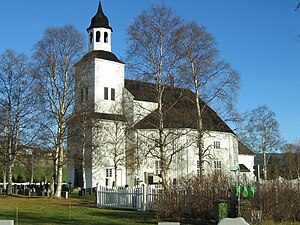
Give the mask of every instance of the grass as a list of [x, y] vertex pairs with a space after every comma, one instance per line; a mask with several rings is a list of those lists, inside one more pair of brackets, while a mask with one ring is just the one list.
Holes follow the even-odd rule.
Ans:
[[95, 201], [90, 199], [78, 198], [61, 199], [45, 198], [36, 197], [34, 198], [15, 196], [0, 196], [0, 220], [15, 220], [15, 225], [44, 225], [67, 224], [75, 224], [94, 225], [98, 224], [109, 225], [133, 225], [142, 224], [144, 225], [157, 224], [157, 221], [155, 217], [155, 213], [147, 212], [128, 211], [99, 209], [95, 207]]
[[[98, 224], [105, 225], [152, 225], [157, 224], [158, 221], [154, 212], [142, 212], [132, 211], [116, 210], [100, 209], [95, 207], [95, 197], [92, 195], [78, 197], [78, 193], [72, 193], [69, 199], [59, 199], [39, 197], [25, 197], [16, 195], [14, 196], [0, 196], [0, 220], [15, 220], [15, 225], [55, 225], [74, 224], [78, 225], [82, 224], [87, 225], [94, 225]], [[271, 221], [265, 221], [255, 225], [300, 225], [300, 222], [291, 222], [275, 223]], [[183, 225], [189, 224], [180, 222]]]

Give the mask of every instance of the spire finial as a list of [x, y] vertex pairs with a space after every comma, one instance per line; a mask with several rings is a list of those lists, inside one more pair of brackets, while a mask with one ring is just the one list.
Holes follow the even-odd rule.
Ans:
[[109, 22], [108, 19], [104, 14], [102, 8], [101, 1], [99, 0], [97, 13], [96, 14], [91, 20], [91, 23], [88, 29], [87, 27], [87, 31], [88, 30], [92, 28], [98, 27], [107, 28], [111, 30], [112, 32], [112, 28], [109, 26]]
[[102, 8], [101, 1], [99, 0], [98, 6], [98, 10], [96, 15], [103, 15], [104, 17], [104, 14]]

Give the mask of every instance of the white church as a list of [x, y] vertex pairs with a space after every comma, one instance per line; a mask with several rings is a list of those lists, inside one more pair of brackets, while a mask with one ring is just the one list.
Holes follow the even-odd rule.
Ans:
[[[161, 183], [161, 165], [157, 141], [158, 129], [157, 109], [158, 105], [153, 92], [154, 84], [133, 80], [127, 80], [124, 75], [125, 63], [119, 60], [112, 52], [112, 27], [110, 27], [108, 18], [104, 15], [101, 4], [99, 2], [98, 10], [87, 29], [88, 35], [88, 51], [76, 65], [75, 90], [76, 97], [73, 115], [68, 124], [67, 181], [71, 181], [73, 186], [88, 188], [93, 188], [98, 184], [109, 187], [115, 186], [119, 187], [127, 185], [132, 186], [140, 183], [157, 184]], [[163, 107], [169, 107], [164, 116], [165, 148], [165, 163], [168, 167], [168, 182], [186, 176], [199, 174], [199, 158], [197, 153], [196, 106], [192, 100], [195, 94], [189, 90], [168, 86], [165, 92], [167, 101]], [[254, 153], [240, 142], [235, 134], [225, 122], [219, 117], [215, 111], [208, 107], [204, 116], [204, 126], [206, 131], [204, 135], [204, 148], [209, 154], [204, 165], [204, 173], [223, 172], [234, 176], [237, 170], [244, 182], [253, 182]], [[176, 99], [176, 104], [172, 103], [171, 99]]]

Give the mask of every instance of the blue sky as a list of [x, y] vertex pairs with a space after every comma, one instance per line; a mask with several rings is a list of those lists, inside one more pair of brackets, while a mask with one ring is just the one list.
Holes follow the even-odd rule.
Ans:
[[[216, 39], [223, 58], [233, 66], [241, 75], [242, 84], [237, 106], [240, 112], [252, 109], [259, 105], [266, 104], [276, 113], [276, 117], [279, 122], [282, 135], [288, 142], [300, 137], [300, 41], [296, 38], [300, 32], [300, 11], [294, 10], [298, 0], [254, 0], [248, 1], [244, 0], [163, 0], [165, 4], [172, 7], [175, 13], [186, 21], [194, 21], [206, 27], [208, 32], [212, 33]], [[36, 0], [0, 0], [0, 28], [1, 32], [0, 53], [9, 48], [30, 55], [34, 43], [42, 37], [45, 28], [51, 26], [62, 26], [68, 24], [72, 24], [86, 35], [86, 29], [97, 10], [98, 0], [54, 0], [50, 1]], [[153, 4], [163, 2], [160, 0], [101, 0], [104, 12], [109, 18], [110, 24], [113, 28], [112, 47], [114, 53], [121, 58], [125, 57], [126, 41], [126, 30], [140, 12]]]

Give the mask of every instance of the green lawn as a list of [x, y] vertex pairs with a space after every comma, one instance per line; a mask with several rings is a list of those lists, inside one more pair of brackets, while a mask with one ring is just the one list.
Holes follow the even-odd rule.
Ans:
[[66, 224], [79, 224], [90, 225], [94, 224], [113, 225], [118, 225], [157, 224], [157, 221], [155, 217], [155, 213], [147, 212], [126, 211], [116, 210], [108, 210], [96, 208], [94, 201], [81, 198], [58, 199], [46, 198], [34, 198], [16, 197], [0, 196], [0, 220], [15, 220], [15, 225], [32, 225], [36, 225], [43, 224], [41, 225]]
[[[0, 196], [0, 220], [15, 220], [15, 225], [55, 225], [72, 224], [81, 225], [79, 224], [88, 225], [94, 225], [98, 224], [105, 225], [152, 225], [157, 224], [158, 221], [154, 212], [140, 212], [134, 211], [114, 210], [100, 209], [95, 207], [95, 200], [94, 196], [89, 196], [78, 197], [78, 193], [72, 193], [71, 198], [67, 199], [58, 199], [39, 197], [6, 196]], [[255, 225], [300, 225], [300, 223], [291, 222], [277, 223], [266, 221]], [[189, 223], [180, 222], [183, 225], [191, 224]], [[196, 225], [200, 223], [192, 223]]]

